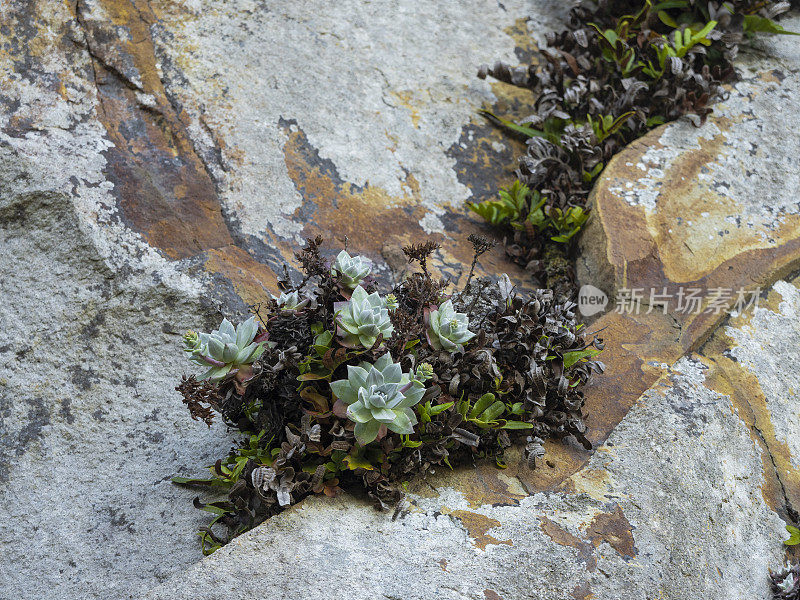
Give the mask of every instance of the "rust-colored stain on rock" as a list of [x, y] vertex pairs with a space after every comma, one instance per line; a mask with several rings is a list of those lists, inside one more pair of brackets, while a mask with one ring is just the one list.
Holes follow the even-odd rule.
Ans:
[[[92, 60], [99, 102], [98, 116], [114, 146], [106, 151], [108, 173], [124, 219], [134, 231], [141, 233], [149, 244], [173, 259], [188, 257], [207, 249], [230, 245], [232, 241], [222, 216], [214, 185], [202, 162], [195, 152], [179, 110], [171, 104], [157, 71], [155, 53], [148, 27], [155, 19], [146, 2], [139, 0], [99, 0], [101, 15], [96, 17], [82, 2], [76, 5], [76, 18], [84, 32]], [[121, 36], [118, 30], [124, 30], [127, 35]]]
[[570, 533], [549, 518], [543, 516], [539, 517], [541, 522], [540, 526], [543, 532], [555, 543], [562, 546], [573, 548], [578, 551], [577, 559], [585, 565], [588, 572], [593, 572], [596, 568], [597, 560], [594, 554], [594, 547], [591, 543], [576, 536]]
[[[706, 378], [706, 386], [715, 391], [729, 396], [738, 416], [747, 426], [754, 444], [762, 450], [761, 455], [764, 477], [762, 492], [765, 502], [787, 522], [793, 522], [800, 507], [800, 472], [794, 466], [790, 449], [785, 442], [778, 439], [764, 392], [756, 375], [732, 358], [729, 351], [733, 342], [723, 330], [718, 330], [699, 352], [701, 359], [709, 368]], [[777, 292], [771, 290], [765, 301], [760, 302], [761, 307], [777, 311], [777, 306], [782, 298]], [[753, 315], [748, 312], [734, 319], [731, 326], [743, 327]]]
[[[346, 236], [358, 251], [382, 262], [382, 251], [387, 247], [400, 247], [426, 239], [438, 241], [443, 247], [434, 254], [430, 263], [433, 272], [446, 277], [456, 285], [465, 281], [472, 258], [472, 247], [466, 238], [472, 233], [494, 235], [466, 213], [466, 206], [459, 210], [450, 209], [440, 217], [448, 225], [447, 234], [427, 234], [419, 223], [429, 210], [423, 205], [419, 185], [413, 173], [408, 172], [404, 183], [405, 193], [400, 196], [392, 196], [382, 189], [367, 183], [361, 186], [350, 183], [340, 177], [337, 167], [332, 161], [322, 158], [308, 140], [301, 127], [293, 120], [281, 119], [280, 124], [287, 138], [284, 147], [284, 158], [288, 173], [303, 201], [293, 216], [294, 220], [304, 224], [303, 237], [321, 235], [328, 240], [343, 240]], [[478, 277], [508, 272], [513, 281], [522, 288], [529, 288], [530, 281], [525, 272], [506, 258], [504, 251], [499, 245], [482, 257], [476, 273]], [[290, 255], [289, 248], [280, 243], [283, 255]]]
[[232, 245], [219, 248], [212, 249], [207, 252], [207, 259], [205, 265], [206, 270], [223, 276], [231, 283], [238, 296], [247, 304], [256, 304], [270, 297], [271, 293], [277, 289], [277, 277], [269, 267], [257, 261], [240, 247]]
[[595, 516], [586, 528], [586, 534], [596, 548], [603, 542], [607, 543], [622, 556], [626, 558], [635, 558], [637, 554], [633, 534], [633, 527], [624, 515], [620, 506], [616, 505], [610, 513], [602, 512]]
[[472, 540], [473, 545], [480, 550], [485, 550], [488, 545], [513, 545], [512, 540], [500, 540], [488, 534], [488, 531], [501, 525], [501, 521], [479, 514], [464, 510], [442, 511], [459, 520]]

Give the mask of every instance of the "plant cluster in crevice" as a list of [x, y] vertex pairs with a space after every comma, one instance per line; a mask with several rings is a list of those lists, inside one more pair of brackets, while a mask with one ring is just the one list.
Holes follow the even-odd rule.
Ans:
[[[196, 499], [196, 506], [213, 514], [211, 523], [200, 531], [206, 554], [286, 507], [311, 494], [335, 495], [344, 487], [364, 490], [380, 509], [396, 506], [409, 479], [488, 458], [502, 468], [505, 448], [519, 443], [531, 468], [544, 453], [544, 439], [573, 438], [588, 449], [592, 447], [585, 434], [582, 388], [603, 365], [594, 359], [603, 347], [600, 339], [585, 333], [575, 316], [572, 302], [556, 300], [550, 291], [540, 290], [528, 295], [516, 292], [506, 275], [497, 282], [469, 277], [463, 289], [450, 291], [447, 281], [435, 279], [428, 270], [428, 256], [439, 247], [433, 241], [405, 247], [405, 255], [419, 268], [391, 290], [378, 290], [368, 260], [342, 251], [332, 261], [323, 257], [321, 238], [315, 238], [297, 255], [304, 277], [294, 284], [285, 272], [281, 295], [253, 308], [256, 315], [235, 327], [226, 319], [215, 333], [186, 333], [183, 345], [191, 360], [207, 369], [200, 377], [185, 376], [178, 387], [193, 418], [210, 423], [215, 413], [242, 436], [242, 442], [210, 468], [210, 478], [174, 478], [176, 484], [208, 486], [225, 494], [224, 499], [204, 503]], [[475, 251], [472, 269], [492, 244], [480, 236], [470, 236]]]
[[782, 569], [776, 572], [770, 571], [770, 581], [774, 600], [800, 600], [800, 564], [796, 563], [794, 564], [788, 564]]
[[527, 150], [516, 171], [517, 181], [499, 193], [499, 199], [469, 204], [470, 208], [493, 225], [511, 228], [506, 244], [508, 254], [551, 288], [569, 292], [571, 269], [547, 270], [555, 257], [566, 256], [569, 243], [587, 220], [586, 202], [593, 183], [614, 153], [652, 128], [685, 115], [693, 115], [697, 125], [704, 122], [713, 104], [725, 95], [723, 85], [737, 78], [733, 63], [740, 42], [758, 33], [789, 33], [773, 19], [788, 10], [792, 3], [772, 0], [666, 0], [600, 0], [582, 2], [572, 10], [569, 30], [547, 35], [548, 48], [539, 50], [539, 60], [529, 66], [511, 67], [500, 62], [478, 70], [481, 78], [489, 77], [532, 91], [531, 114], [516, 123], [484, 110], [486, 117], [526, 140]]

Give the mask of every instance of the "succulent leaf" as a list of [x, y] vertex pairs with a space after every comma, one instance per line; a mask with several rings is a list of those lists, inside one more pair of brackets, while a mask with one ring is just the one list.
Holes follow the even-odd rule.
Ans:
[[310, 302], [309, 298], [300, 298], [299, 294], [296, 290], [288, 294], [283, 292], [277, 297], [273, 296], [278, 306], [282, 310], [290, 310], [295, 311], [303, 309]]
[[254, 316], [235, 327], [225, 318], [218, 330], [210, 333], [202, 333], [188, 332], [184, 337], [184, 350], [191, 353], [190, 361], [209, 368], [199, 379], [221, 380], [231, 372], [253, 363], [264, 351], [264, 342], [253, 342], [259, 328]]
[[372, 268], [371, 261], [364, 257], [356, 255], [352, 257], [343, 249], [337, 256], [331, 268], [331, 273], [339, 278], [339, 282], [342, 287], [348, 290], [354, 290], [371, 272]]

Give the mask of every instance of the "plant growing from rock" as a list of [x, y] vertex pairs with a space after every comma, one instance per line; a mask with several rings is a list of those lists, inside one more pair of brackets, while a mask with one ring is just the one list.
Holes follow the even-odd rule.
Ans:
[[450, 352], [463, 352], [465, 343], [475, 337], [475, 333], [468, 330], [469, 322], [468, 315], [456, 312], [453, 306], [452, 300], [447, 300], [436, 309], [426, 311], [425, 319], [427, 340], [434, 350], [444, 350]]
[[412, 407], [421, 400], [425, 392], [424, 379], [413, 379], [407, 374], [403, 374], [401, 364], [394, 362], [388, 352], [373, 364], [363, 363], [357, 366], [347, 365], [347, 379], [335, 381], [329, 385], [336, 401], [333, 408], [338, 416], [345, 416], [355, 423], [354, 432], [356, 441], [361, 445], [365, 445], [386, 434], [387, 430], [402, 434], [409, 435], [414, 433], [414, 427], [418, 422]]
[[516, 172], [517, 182], [499, 192], [499, 198], [469, 203], [471, 209], [495, 226], [510, 228], [507, 253], [550, 286], [568, 294], [573, 286], [560, 280], [571, 277], [571, 271], [548, 268], [554, 256], [565, 254], [558, 246], [571, 241], [586, 221], [586, 201], [594, 181], [616, 151], [653, 128], [684, 115], [693, 115], [697, 125], [705, 121], [714, 103], [724, 96], [723, 85], [737, 79], [733, 63], [740, 43], [758, 33], [790, 33], [773, 20], [791, 7], [789, 2], [770, 0], [671, 0], [667, 2], [644, 0], [585, 0], [572, 10], [569, 29], [547, 35], [547, 49], [541, 49], [535, 64], [512, 67], [501, 62], [480, 68], [478, 76], [492, 78], [531, 91], [531, 114], [516, 122], [483, 110], [490, 120], [526, 141], [527, 149]]
[[331, 268], [332, 274], [338, 277], [339, 284], [346, 290], [353, 291], [371, 272], [372, 266], [370, 261], [364, 257], [360, 256], [351, 256], [343, 249], [337, 256]]
[[337, 333], [342, 339], [343, 344], [352, 347], [362, 346], [366, 348], [371, 348], [379, 338], [389, 338], [393, 334], [394, 328], [389, 317], [389, 312], [386, 301], [375, 292], [369, 294], [360, 286], [356, 286], [349, 301], [335, 303], [334, 308], [338, 311], [336, 321], [337, 327]]
[[[176, 484], [208, 486], [226, 494], [225, 499], [195, 505], [213, 514], [211, 523], [201, 530], [202, 547], [206, 554], [308, 494], [336, 495], [342, 487], [362, 487], [380, 508], [391, 508], [402, 498], [403, 483], [438, 469], [490, 458], [502, 467], [504, 449], [518, 443], [532, 468], [544, 453], [543, 440], [572, 437], [590, 449], [583, 422], [583, 387], [603, 365], [594, 359], [602, 341], [582, 332], [570, 302], [556, 300], [551, 291], [541, 290], [528, 294], [517, 293], [506, 276], [498, 282], [471, 279], [462, 290], [450, 290], [447, 282], [434, 279], [427, 267], [427, 259], [439, 246], [428, 242], [405, 248], [408, 258], [422, 266], [383, 296], [374, 284], [343, 286], [341, 270], [323, 256], [321, 238], [311, 239], [297, 257], [304, 274], [297, 284], [287, 275], [281, 280], [283, 295], [255, 307], [260, 323], [252, 317], [235, 329], [227, 320], [214, 334], [188, 334], [184, 343], [194, 362], [208, 366], [207, 357], [224, 362], [224, 368], [211, 362], [205, 380], [186, 375], [178, 388], [193, 418], [210, 423], [215, 413], [245, 438], [225, 457], [209, 467], [209, 478], [174, 478]], [[475, 261], [492, 244], [474, 235]]]
[[770, 579], [773, 596], [776, 600], [797, 600], [800, 596], [800, 564], [795, 564], [786, 566], [778, 572], [770, 572]]
[[200, 379], [220, 380], [230, 374], [234, 374], [238, 382], [246, 382], [252, 375], [251, 365], [264, 352], [263, 343], [254, 341], [258, 332], [258, 325], [254, 316], [235, 327], [225, 318], [218, 330], [208, 334], [189, 331], [184, 337], [184, 350], [190, 354], [190, 360], [209, 369], [201, 375]]

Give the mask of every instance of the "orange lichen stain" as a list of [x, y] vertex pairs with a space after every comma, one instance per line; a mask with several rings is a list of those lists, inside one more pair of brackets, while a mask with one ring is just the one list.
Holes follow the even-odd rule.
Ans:
[[[700, 360], [709, 367], [705, 383], [708, 388], [730, 397], [736, 414], [747, 426], [754, 444], [762, 449], [761, 455], [764, 477], [762, 492], [765, 502], [784, 519], [789, 519], [786, 509], [786, 498], [795, 507], [800, 506], [800, 472], [794, 466], [790, 450], [786, 443], [777, 438], [766, 397], [755, 374], [732, 358], [729, 351], [735, 342], [722, 330], [718, 330], [700, 351]], [[760, 302], [760, 307], [776, 311], [783, 296], [771, 290], [766, 299]], [[730, 326], [737, 328], [745, 327], [753, 316], [750, 311], [730, 320]]]
[[448, 563], [447, 559], [442, 559], [439, 561], [439, 565], [442, 570], [446, 572]]
[[521, 65], [539, 64], [539, 59], [538, 46], [533, 36], [530, 31], [528, 24], [531, 19], [528, 17], [523, 17], [515, 20], [513, 24], [502, 30], [513, 39], [515, 44], [515, 53], [518, 57]]
[[571, 592], [571, 596], [572, 596], [574, 600], [592, 600], [595, 596], [591, 590], [589, 582], [583, 582], [575, 586]]
[[[458, 490], [472, 509], [488, 505], [517, 505], [527, 494], [519, 483], [514, 483], [513, 479], [508, 477], [493, 464], [480, 464], [473, 468], [460, 468], [453, 471], [440, 471], [435, 478], [435, 486], [445, 488], [450, 487]], [[515, 449], [511, 448], [506, 458], [510, 461], [514, 460], [512, 453]]]
[[593, 499], [600, 501], [608, 501], [607, 496], [609, 492], [610, 480], [610, 476], [606, 470], [590, 468], [586, 467], [573, 475], [562, 484], [559, 489], [573, 495], [586, 494]]
[[[478, 223], [467, 217], [465, 207], [463, 211], [446, 210], [442, 216], [448, 219], [448, 234], [427, 234], [419, 223], [431, 210], [423, 205], [419, 182], [412, 172], [407, 172], [401, 184], [404, 193], [392, 196], [383, 189], [367, 183], [361, 186], [343, 180], [333, 162], [320, 156], [299, 126], [291, 121], [282, 121], [286, 139], [283, 150], [288, 174], [303, 199], [303, 205], [293, 214], [293, 219], [304, 224], [303, 237], [320, 235], [329, 240], [343, 240], [345, 236], [358, 248], [358, 252], [380, 261], [382, 249], [388, 245], [402, 246], [428, 239], [441, 243], [442, 248], [432, 256], [429, 264], [434, 275], [448, 278], [455, 285], [462, 283], [466, 278], [472, 258], [472, 247], [466, 238], [471, 233], [485, 233]], [[499, 272], [508, 272], [513, 281], [523, 288], [529, 279], [522, 269], [507, 260], [500, 245], [482, 257], [476, 275], [480, 277]], [[283, 256], [291, 254], [285, 248], [281, 248]]]
[[173, 259], [189, 257], [212, 248], [220, 248], [233, 243], [223, 218], [213, 182], [195, 151], [187, 129], [188, 118], [177, 111], [169, 100], [157, 69], [154, 45], [150, 36], [150, 25], [157, 20], [143, 0], [98, 0], [99, 10], [94, 11], [79, 2], [72, 9], [76, 20], [85, 34], [97, 80], [99, 107], [97, 114], [114, 146], [105, 151], [108, 177], [113, 184], [124, 221], [153, 247]]
[[596, 548], [602, 543], [606, 542], [623, 557], [634, 558], [638, 555], [633, 535], [633, 527], [626, 518], [620, 506], [616, 505], [611, 513], [602, 512], [596, 515], [586, 527], [586, 535]]
[[419, 109], [411, 102], [414, 100], [415, 93], [411, 91], [390, 91], [390, 95], [394, 97], [400, 106], [409, 110], [413, 126], [418, 129], [421, 117]]
[[586, 565], [587, 571], [592, 572], [596, 569], [596, 558], [594, 555], [594, 546], [589, 542], [581, 539], [567, 531], [553, 521], [546, 517], [542, 516], [538, 518], [542, 521], [540, 526], [543, 532], [555, 543], [562, 546], [576, 549], [578, 552], [578, 559]]
[[485, 551], [486, 547], [490, 545], [504, 545], [513, 546], [512, 540], [499, 540], [488, 534], [488, 531], [496, 527], [501, 526], [501, 522], [495, 519], [487, 517], [484, 515], [464, 510], [451, 510], [443, 508], [442, 513], [447, 514], [459, 520], [466, 530], [476, 548]]
[[207, 253], [208, 257], [204, 266], [207, 271], [220, 274], [229, 280], [240, 297], [246, 304], [253, 304], [263, 301], [278, 290], [277, 277], [269, 267], [257, 261], [244, 250], [234, 245], [230, 245], [225, 247], [211, 250]]

